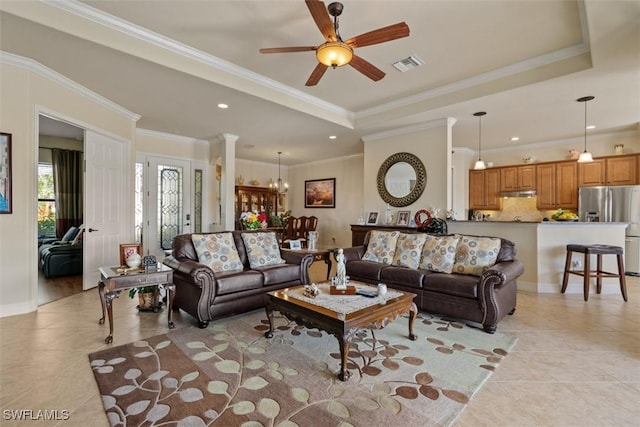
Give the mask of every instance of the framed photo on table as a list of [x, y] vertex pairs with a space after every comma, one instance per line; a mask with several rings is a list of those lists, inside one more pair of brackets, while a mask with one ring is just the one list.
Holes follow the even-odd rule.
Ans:
[[12, 135], [8, 133], [0, 133], [0, 214], [12, 214], [12, 164], [11, 153]]
[[120, 244], [120, 266], [127, 266], [126, 262], [127, 258], [135, 253], [139, 254], [142, 258], [142, 245], [139, 243], [127, 243], [123, 244]]
[[305, 181], [305, 208], [335, 208], [335, 178], [328, 178], [330, 179], [308, 180]]
[[301, 242], [300, 240], [290, 240], [289, 245], [290, 249], [293, 250], [300, 250], [302, 249]]
[[410, 211], [398, 211], [397, 215], [396, 224], [396, 225], [401, 226], [408, 226], [410, 222]]
[[379, 212], [377, 211], [372, 211], [368, 213], [367, 221], [366, 224], [369, 225], [376, 225], [378, 220]]

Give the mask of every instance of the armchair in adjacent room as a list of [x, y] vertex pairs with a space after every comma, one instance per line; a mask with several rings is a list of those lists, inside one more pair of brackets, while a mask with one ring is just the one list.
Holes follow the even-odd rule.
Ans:
[[[48, 278], [52, 277], [78, 275], [83, 273], [83, 247], [82, 243], [83, 227], [70, 227], [77, 228], [74, 238], [70, 241], [58, 241], [43, 245], [39, 248], [39, 263], [43, 273]], [[66, 238], [71, 229], [65, 235]]]

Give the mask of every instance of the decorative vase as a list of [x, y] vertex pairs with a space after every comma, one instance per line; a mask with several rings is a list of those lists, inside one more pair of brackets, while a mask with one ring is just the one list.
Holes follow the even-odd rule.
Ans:
[[135, 253], [131, 255], [126, 259], [126, 264], [131, 268], [135, 268], [139, 267], [142, 261], [142, 259], [140, 255], [136, 253]]
[[138, 298], [139, 302], [138, 309], [147, 310], [153, 308], [154, 296], [154, 292], [142, 293], [138, 292]]

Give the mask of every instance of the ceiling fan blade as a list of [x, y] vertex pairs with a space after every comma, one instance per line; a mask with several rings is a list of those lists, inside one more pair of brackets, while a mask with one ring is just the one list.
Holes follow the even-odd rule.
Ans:
[[317, 84], [322, 77], [326, 71], [328, 67], [322, 63], [318, 63], [318, 64], [313, 71], [305, 84], [307, 86], [313, 86]]
[[409, 36], [410, 32], [408, 25], [404, 22], [403, 22], [381, 28], [356, 36], [345, 41], [345, 42], [354, 48], [367, 46], [385, 42]]
[[269, 48], [265, 48], [259, 49], [260, 53], [278, 53], [293, 52], [297, 52], [314, 51], [318, 48], [315, 46], [301, 46], [297, 47], [287, 47]]
[[335, 30], [327, 9], [323, 1], [317, 0], [304, 0], [318, 28], [325, 38], [326, 41], [335, 41], [337, 38]]
[[386, 74], [381, 70], [376, 67], [367, 61], [358, 56], [354, 54], [352, 59], [349, 64], [358, 71], [373, 80], [378, 81], [382, 79]]

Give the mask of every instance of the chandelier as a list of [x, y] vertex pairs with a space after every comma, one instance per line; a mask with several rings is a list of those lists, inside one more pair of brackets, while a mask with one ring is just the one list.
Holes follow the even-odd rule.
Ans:
[[280, 194], [285, 194], [288, 190], [288, 183], [284, 182], [281, 178], [281, 156], [282, 152], [278, 152], [278, 178], [276, 182], [274, 184], [273, 182], [269, 184], [269, 185], [272, 190], [276, 191]]

